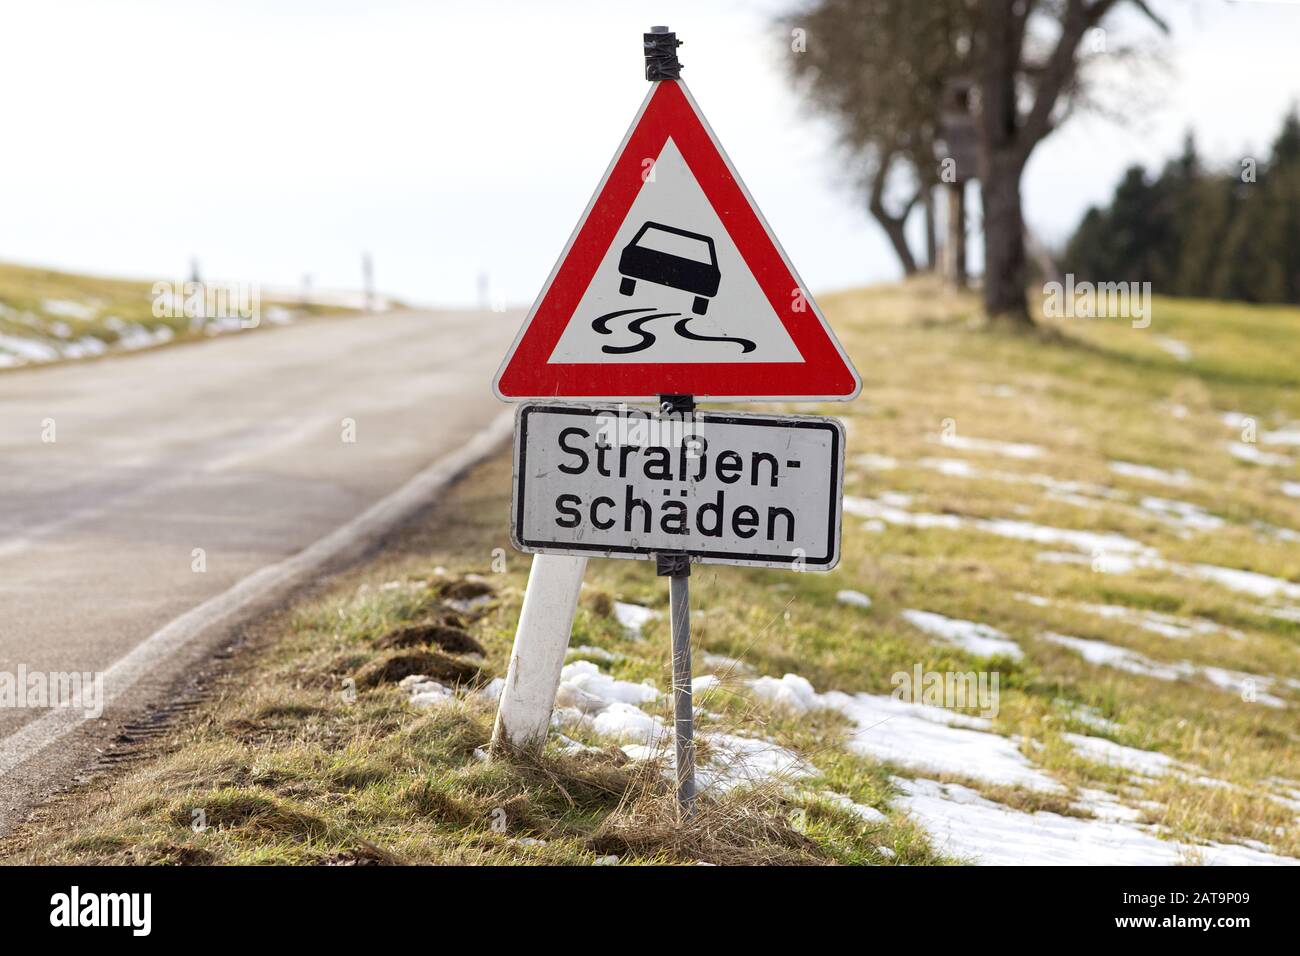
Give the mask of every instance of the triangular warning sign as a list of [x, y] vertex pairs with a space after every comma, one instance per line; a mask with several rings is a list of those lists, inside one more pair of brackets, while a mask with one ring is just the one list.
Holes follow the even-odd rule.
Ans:
[[848, 400], [857, 395], [861, 382], [680, 79], [656, 81], [496, 376], [493, 389], [503, 401], [560, 397], [608, 400], [652, 400], [661, 394], [688, 394], [699, 398], [785, 400]]

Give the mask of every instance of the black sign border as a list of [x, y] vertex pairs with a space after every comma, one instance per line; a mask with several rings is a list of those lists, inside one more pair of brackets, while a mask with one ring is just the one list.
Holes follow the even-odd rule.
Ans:
[[[516, 549], [526, 553], [544, 553], [604, 556], [614, 558], [649, 559], [660, 553], [687, 553], [693, 559], [711, 563], [777, 567], [802, 562], [809, 570], [830, 571], [838, 564], [840, 556], [840, 530], [842, 523], [842, 498], [836, 492], [842, 490], [843, 456], [841, 446], [842, 424], [832, 418], [698, 411], [694, 413], [701, 422], [718, 424], [755, 425], [828, 430], [831, 434], [832, 471], [829, 492], [833, 504], [828, 517], [828, 554], [820, 557], [785, 557], [762, 554], [747, 554], [730, 551], [692, 551], [625, 546], [570, 544], [523, 538], [522, 504], [526, 479], [526, 451], [528, 418], [534, 412], [592, 417], [604, 414], [625, 414], [633, 409], [616, 406], [577, 405], [543, 402], [522, 403], [516, 416], [512, 501], [511, 542]], [[635, 408], [635, 412], [652, 417], [648, 410]]]

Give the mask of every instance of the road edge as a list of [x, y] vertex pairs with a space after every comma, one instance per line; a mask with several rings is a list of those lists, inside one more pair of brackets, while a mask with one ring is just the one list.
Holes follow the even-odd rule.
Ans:
[[[195, 606], [148, 636], [105, 671], [103, 701], [106, 708], [122, 700], [127, 704], [113, 718], [113, 724], [129, 720], [144, 701], [130, 701], [132, 694], [147, 685], [156, 691], [172, 688], [181, 669], [210, 657], [219, 645], [258, 611], [285, 601], [314, 575], [334, 573], [361, 560], [411, 517], [432, 505], [461, 476], [504, 446], [512, 433], [514, 415], [511, 409], [501, 412], [459, 449], [439, 458], [358, 515], [292, 556], [254, 572], [224, 591]], [[79, 710], [64, 708], [48, 711], [0, 741], [0, 777], [18, 773], [41, 757], [54, 744], [88, 724]], [[0, 808], [0, 836], [8, 835], [28, 811], [48, 796], [51, 786], [36, 786], [30, 798], [15, 806]], [[79, 760], [64, 769], [75, 773], [83, 762]]]

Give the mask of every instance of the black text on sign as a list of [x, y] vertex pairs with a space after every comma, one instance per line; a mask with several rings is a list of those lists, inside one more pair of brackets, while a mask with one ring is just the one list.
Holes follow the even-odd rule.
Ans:
[[518, 413], [512, 527], [513, 543], [523, 551], [634, 558], [665, 552], [688, 552], [702, 562], [828, 570], [838, 562], [844, 437], [842, 424], [832, 418], [714, 413], [660, 417], [624, 406], [607, 407], [525, 404]]

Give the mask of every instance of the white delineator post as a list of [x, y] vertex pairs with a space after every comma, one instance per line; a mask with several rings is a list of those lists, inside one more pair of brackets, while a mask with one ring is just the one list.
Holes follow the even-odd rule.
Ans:
[[539, 753], [545, 743], [587, 562], [587, 558], [561, 555], [534, 554], [492, 738], [492, 748], [495, 753], [524, 752]]

